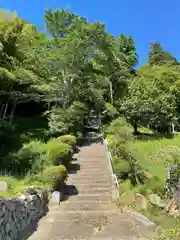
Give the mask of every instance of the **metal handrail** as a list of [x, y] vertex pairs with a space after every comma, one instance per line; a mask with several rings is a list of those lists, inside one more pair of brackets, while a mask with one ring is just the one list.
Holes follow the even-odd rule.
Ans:
[[[102, 116], [103, 115], [99, 114], [99, 125], [101, 129], [102, 134], [102, 138], [100, 139], [102, 139], [105, 146], [107, 158], [108, 160], [109, 166], [113, 180], [117, 188], [119, 188], [119, 185], [117, 177], [115, 173], [114, 172], [112, 161], [112, 157], [111, 154], [108, 149], [108, 143], [106, 139], [104, 139], [103, 129], [103, 125], [102, 120], [101, 121]], [[105, 114], [106, 114], [107, 110], [102, 113]]]
[[113, 166], [112, 162], [112, 158], [111, 154], [108, 149], [108, 144], [107, 140], [103, 138], [103, 142], [105, 146], [106, 152], [107, 157], [111, 173], [112, 176], [116, 186], [117, 186], [118, 189], [119, 187], [119, 185], [118, 180], [116, 174], [114, 174]]

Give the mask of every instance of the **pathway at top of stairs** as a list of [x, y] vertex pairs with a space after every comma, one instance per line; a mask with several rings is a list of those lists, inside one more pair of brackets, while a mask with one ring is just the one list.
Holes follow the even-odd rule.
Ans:
[[[141, 236], [148, 236], [154, 226], [148, 226], [140, 220], [139, 220], [130, 213], [120, 213], [112, 202], [111, 182], [111, 178], [106, 157], [105, 146], [99, 143], [95, 143], [88, 146], [81, 147], [80, 151], [77, 155], [77, 160], [71, 164], [78, 169], [76, 173], [70, 173], [65, 190], [67, 200], [58, 205], [50, 205], [48, 214], [39, 221], [36, 231], [28, 238], [27, 236], [23, 238], [23, 240], [27, 239], [32, 240], [50, 240], [73, 239], [77, 240], [84, 239], [102, 239], [106, 240], [115, 239], [130, 239], [142, 239]], [[147, 240], [151, 238], [143, 238]]]

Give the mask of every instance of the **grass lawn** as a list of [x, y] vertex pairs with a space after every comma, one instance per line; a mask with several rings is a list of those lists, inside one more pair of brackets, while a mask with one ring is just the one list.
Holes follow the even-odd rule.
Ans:
[[134, 154], [139, 164], [142, 168], [150, 173], [155, 177], [156, 177], [156, 182], [157, 180], [163, 189], [164, 185], [164, 182], [166, 177], [167, 171], [167, 165], [172, 162], [175, 158], [176, 157], [180, 156], [180, 135], [177, 135], [172, 138], [168, 139], [167, 138], [163, 138], [147, 140], [140, 140], [136, 139], [134, 143]]
[[[166, 176], [167, 172], [167, 168], [168, 164], [174, 162], [175, 159], [179, 161], [180, 155], [180, 136], [178, 133], [173, 136], [169, 136], [155, 135], [151, 130], [144, 128], [139, 128], [140, 134], [135, 137], [131, 137], [130, 140], [127, 140], [127, 148], [131, 152], [133, 157], [137, 160], [138, 164], [141, 168], [141, 170], [149, 172], [150, 179], [145, 181], [144, 185], [136, 186], [132, 186], [130, 180], [120, 180], [120, 188], [121, 196], [118, 205], [123, 208], [128, 206], [133, 208], [134, 194], [136, 193], [140, 193], [148, 199], [148, 195], [153, 193], [157, 194], [163, 198], [165, 195], [165, 188], [164, 190]], [[123, 125], [120, 121], [116, 120], [113, 124], [111, 124], [107, 132], [107, 139], [110, 145], [110, 148], [112, 152], [113, 160], [114, 167], [117, 172], [125, 166], [123, 162], [124, 160], [119, 157], [114, 156], [115, 152], [117, 141], [120, 140], [123, 132], [127, 132], [132, 133], [133, 131], [132, 127], [128, 125]], [[146, 210], [140, 210], [142, 213], [154, 222], [165, 229], [174, 228], [174, 226], [180, 228], [180, 221], [174, 217], [167, 214], [165, 210], [154, 206], [149, 203]]]
[[46, 188], [51, 186], [49, 185], [44, 183], [33, 181], [30, 180], [29, 176], [27, 176], [23, 179], [18, 179], [14, 177], [8, 176], [0, 176], [0, 181], [3, 181], [7, 182], [8, 186], [8, 190], [5, 192], [0, 192], [0, 197], [2, 197], [3, 198], [16, 196], [16, 197], [22, 194], [26, 188], [30, 187], [31, 186], [38, 188]]
[[[154, 176], [156, 180], [152, 180], [147, 187], [151, 189], [153, 193], [154, 192], [161, 195], [159, 191], [164, 191], [164, 185], [167, 172], [167, 165], [174, 160], [175, 154], [180, 157], [180, 135], [178, 134], [172, 138], [168, 139], [167, 138], [163, 138], [147, 140], [135, 140], [134, 144], [135, 150], [135, 155], [138, 160], [139, 165], [145, 170], [152, 174], [153, 178]], [[151, 206], [147, 210], [143, 212], [146, 216], [159, 225], [167, 229], [176, 226], [180, 227], [180, 220], [173, 217], [167, 215], [164, 210]]]

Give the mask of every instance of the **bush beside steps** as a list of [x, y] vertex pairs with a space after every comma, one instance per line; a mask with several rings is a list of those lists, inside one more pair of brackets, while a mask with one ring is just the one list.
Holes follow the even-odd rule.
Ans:
[[72, 151], [75, 152], [77, 147], [77, 144], [76, 137], [72, 135], [64, 135], [59, 137], [56, 139], [60, 140], [60, 142], [67, 144], [71, 147]]
[[[13, 171], [18, 169], [18, 173], [12, 171], [11, 174], [6, 174], [1, 177], [1, 181], [7, 182], [8, 187], [5, 192], [0, 192], [0, 197], [7, 197], [21, 195], [25, 190], [31, 186], [36, 187], [43, 189], [51, 189], [51, 192], [57, 190], [61, 192], [67, 178], [67, 171], [69, 164], [72, 160], [72, 156], [73, 152], [76, 147], [76, 137], [69, 135], [65, 135], [58, 138], [54, 138], [50, 139], [47, 143], [32, 139], [34, 140], [23, 144], [19, 151], [13, 153], [13, 159], [15, 160], [13, 166]], [[10, 167], [7, 163], [7, 172], [9, 171]]]
[[50, 140], [46, 145], [47, 154], [47, 158], [51, 161], [53, 165], [63, 165], [67, 167], [68, 165], [72, 160], [72, 151], [70, 145], [69, 145], [65, 143], [60, 142], [58, 139], [54, 138]]

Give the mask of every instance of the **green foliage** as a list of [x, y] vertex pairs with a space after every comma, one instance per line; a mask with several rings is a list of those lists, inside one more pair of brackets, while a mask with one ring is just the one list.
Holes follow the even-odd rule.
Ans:
[[151, 179], [150, 179], [145, 182], [145, 187], [146, 185], [147, 189], [149, 189], [154, 193], [159, 195], [163, 197], [165, 193], [165, 185], [164, 181], [162, 182], [160, 178], [155, 176], [156, 177], [154, 177]]
[[168, 184], [171, 186], [169, 187], [175, 188], [177, 187], [179, 183], [180, 173], [180, 163], [178, 158], [178, 162], [174, 162], [175, 166], [175, 168], [172, 168], [170, 171], [170, 178], [168, 182]]
[[152, 190], [148, 188], [148, 186], [146, 184], [142, 185], [144, 184], [140, 185], [133, 189], [134, 192], [137, 193], [144, 195], [142, 196], [147, 196], [152, 193]]
[[128, 161], [127, 161], [122, 158], [120, 158], [116, 156], [114, 157], [113, 158], [113, 163], [115, 172], [119, 172], [124, 173], [124, 172], [128, 173], [130, 171], [130, 167]]
[[63, 135], [57, 138], [57, 139], [61, 141], [59, 142], [65, 143], [71, 146], [72, 150], [74, 151], [76, 148], [76, 137], [72, 135]]
[[132, 124], [134, 127], [141, 126], [148, 126], [159, 131], [164, 132], [168, 132], [170, 124], [175, 121], [176, 117], [176, 99], [172, 91], [171, 92], [171, 87], [174, 83], [177, 77], [177, 75], [172, 67], [168, 65], [164, 65], [162, 66], [155, 66], [151, 68], [147, 67], [139, 72], [138, 76], [133, 79], [129, 86], [127, 95], [125, 98], [121, 108], [128, 122]]
[[21, 174], [25, 174], [28, 172], [36, 173], [43, 169], [46, 164], [45, 161], [45, 144], [41, 142], [36, 140], [37, 141], [32, 141], [26, 144], [26, 142], [19, 151], [11, 157], [14, 157], [13, 166], [14, 168], [18, 169], [20, 175]]
[[[134, 199], [134, 193], [139, 192], [145, 195], [151, 193], [164, 194], [164, 182], [167, 164], [177, 162], [179, 158], [179, 150], [168, 147], [174, 145], [180, 146], [178, 138], [170, 139], [160, 138], [152, 141], [153, 134], [151, 130], [161, 132], [167, 132], [172, 121], [178, 125], [180, 109], [180, 69], [176, 59], [163, 49], [160, 44], [154, 43], [151, 47], [148, 63], [137, 71], [135, 69], [138, 59], [134, 42], [131, 36], [122, 35], [115, 37], [107, 33], [105, 25], [98, 22], [91, 23], [86, 19], [63, 9], [53, 11], [48, 9], [45, 14], [46, 25], [51, 37], [47, 37], [37, 30], [35, 26], [20, 18], [15, 13], [0, 11], [0, 137], [1, 135], [0, 167], [3, 172], [7, 171], [17, 175], [27, 175], [21, 180], [10, 177], [3, 178], [9, 182], [8, 194], [20, 193], [29, 184], [33, 185], [52, 186], [55, 190], [62, 186], [67, 176], [65, 166], [51, 166], [63, 164], [67, 167], [72, 158], [72, 148], [74, 151], [76, 144], [75, 136], [83, 135], [84, 119], [92, 108], [99, 112], [107, 109], [107, 116], [103, 119], [110, 125], [104, 128], [113, 158], [114, 170], [126, 173], [119, 186], [123, 192], [122, 201], [130, 206]], [[143, 134], [150, 137], [144, 138], [133, 137], [133, 125], [135, 132], [143, 126]], [[46, 123], [39, 121], [37, 115], [43, 115]], [[151, 175], [149, 179], [142, 174], [145, 170]], [[32, 111], [32, 118], [22, 118], [24, 114], [29, 116]], [[122, 117], [109, 122], [120, 114]], [[175, 173], [174, 178], [176, 180], [179, 173]], [[48, 140], [50, 136], [55, 138]], [[16, 124], [15, 128], [11, 123]]]
[[42, 173], [39, 174], [34, 178], [40, 182], [47, 183], [55, 190], [60, 190], [62, 186], [63, 186], [66, 179], [67, 178], [67, 174], [65, 166], [61, 165], [57, 166], [54, 166], [46, 168]]
[[3, 145], [10, 144], [10, 143], [13, 139], [14, 126], [11, 125], [5, 121], [0, 121], [0, 141], [1, 149]]
[[164, 230], [160, 237], [159, 236], [158, 240], [165, 240], [167, 239], [178, 240], [180, 236], [179, 224], [175, 225], [173, 228], [166, 230]]
[[67, 166], [68, 164], [72, 159], [72, 154], [70, 145], [69, 145], [65, 143], [60, 142], [59, 139], [55, 138], [48, 141], [45, 147], [47, 153], [46, 157], [48, 160], [50, 162], [55, 165], [63, 164], [63, 165]]
[[132, 185], [130, 180], [126, 180], [121, 183], [120, 184], [120, 189], [121, 193], [130, 192], [132, 188]]
[[[150, 179], [145, 181], [145, 186], [150, 190], [153, 192], [163, 196], [165, 192], [165, 182], [167, 175], [167, 168], [169, 164], [173, 164], [179, 161], [180, 151], [180, 141], [179, 136], [174, 137], [176, 138], [169, 139], [163, 138], [144, 140], [138, 140], [138, 139], [134, 142], [136, 150], [135, 153], [136, 158], [139, 160], [138, 163], [141, 167], [144, 170], [149, 172], [152, 176]], [[175, 176], [177, 177], [176, 173]]]
[[52, 134], [63, 134], [72, 133], [76, 135], [79, 132], [81, 132], [83, 127], [85, 114], [87, 113], [87, 110], [84, 104], [79, 102], [73, 102], [72, 105], [67, 108], [54, 108], [50, 111], [48, 115], [49, 123], [49, 127]]
[[0, 197], [1, 197], [5, 198], [18, 196], [24, 194], [24, 192], [29, 186], [30, 185], [34, 187], [41, 188], [45, 188], [50, 186], [47, 182], [37, 181], [39, 180], [34, 181], [35, 177], [34, 176], [36, 175], [29, 174], [24, 178], [20, 178], [18, 177], [16, 178], [8, 174], [6, 175], [4, 175], [0, 176], [0, 181], [4, 181], [7, 182], [8, 186], [8, 190], [5, 192], [0, 192]]
[[148, 63], [152, 65], [161, 65], [166, 63], [167, 62], [172, 62], [177, 64], [177, 62], [176, 58], [171, 55], [171, 54], [166, 51], [164, 51], [161, 45], [159, 44], [161, 43], [156, 42], [154, 43], [152, 43], [151, 46], [149, 54]]
[[116, 118], [118, 114], [118, 112], [116, 108], [111, 104], [110, 103], [106, 103], [105, 106], [106, 109], [108, 113], [108, 116], [112, 119]]
[[48, 9], [47, 11], [46, 9], [45, 20], [47, 24], [47, 27], [50, 33], [55, 37], [61, 37], [63, 38], [67, 36], [67, 34], [68, 34], [77, 29], [81, 23], [86, 23], [86, 19], [77, 15], [73, 13], [68, 12], [68, 11], [63, 9], [61, 10], [57, 10], [53, 12], [51, 9]]
[[40, 98], [39, 94], [34, 91], [32, 93], [32, 86], [36, 84], [39, 79], [29, 66], [27, 66], [26, 61], [28, 58], [28, 54], [36, 44], [37, 40], [41, 35], [41, 34], [37, 32], [35, 27], [26, 21], [19, 18], [16, 14], [12, 13], [7, 14], [7, 13], [1, 10], [0, 23], [0, 41], [1, 45], [0, 56], [0, 81], [1, 79], [0, 88], [0, 119], [8, 121], [12, 123], [15, 112], [18, 105], [25, 102], [36, 101]]
[[[132, 136], [132, 127], [127, 128], [127, 130], [131, 135], [131, 139], [123, 138], [119, 132], [123, 127], [124, 123], [126, 127], [126, 122], [122, 123], [123, 120], [117, 119], [106, 128], [107, 138], [110, 147], [110, 151], [113, 157], [113, 164], [115, 171], [123, 173], [127, 172], [128, 167], [128, 174], [121, 174], [121, 179], [119, 180], [120, 192], [121, 194], [118, 203], [120, 208], [127, 207], [134, 208], [135, 194], [139, 193], [148, 198], [148, 195], [153, 193], [159, 195], [163, 199], [165, 196], [165, 182], [168, 164], [179, 161], [179, 154], [180, 140], [178, 135], [173, 138], [165, 138], [157, 136], [157, 139], [153, 137], [153, 133], [143, 128], [143, 134], [149, 134], [149, 139], [141, 139]], [[167, 229], [174, 225], [176, 218], [170, 216], [163, 210], [157, 207], [152, 206], [149, 203], [146, 210], [141, 211], [142, 213], [154, 222]], [[129, 158], [125, 153], [129, 154]], [[179, 223], [175, 226], [179, 227]], [[130, 158], [133, 157], [133, 160]]]
[[124, 118], [118, 118], [114, 120], [106, 127], [105, 128], [105, 132], [106, 136], [108, 134], [112, 134], [114, 136], [113, 139], [115, 142], [116, 138], [117, 137], [118, 137], [125, 140], [132, 140], [132, 128], [130, 124], [128, 124]]
[[124, 119], [118, 118], [111, 123], [109, 127], [106, 128], [106, 133], [111, 133], [112, 137], [110, 139], [109, 144], [110, 150], [114, 160], [114, 168], [119, 172], [124, 173], [126, 174], [122, 177], [125, 179], [129, 179], [133, 185], [137, 185], [138, 184], [143, 183], [144, 179], [141, 169], [136, 158], [134, 154], [135, 150], [133, 147], [133, 138], [131, 130], [131, 128], [129, 128], [128, 124], [126, 124]]
[[0, 181], [4, 181], [7, 182], [8, 186], [8, 190], [5, 192], [0, 192], [0, 197], [8, 197], [17, 195], [22, 194], [22, 193], [25, 189], [28, 186], [23, 182], [25, 181], [21, 180], [15, 178], [11, 176], [0, 176]]

